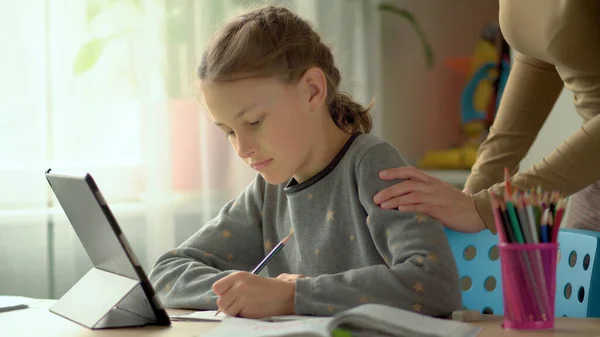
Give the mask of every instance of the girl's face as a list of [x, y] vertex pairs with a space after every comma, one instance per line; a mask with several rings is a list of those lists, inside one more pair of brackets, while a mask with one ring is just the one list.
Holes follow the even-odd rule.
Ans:
[[297, 83], [287, 84], [273, 77], [267, 78], [247, 78], [233, 81], [203, 84], [202, 91], [209, 113], [216, 125], [222, 129], [240, 158], [257, 171], [271, 184], [279, 184], [285, 182], [309, 165], [312, 150], [316, 141], [315, 128], [316, 118], [314, 96], [315, 88], [303, 78]]

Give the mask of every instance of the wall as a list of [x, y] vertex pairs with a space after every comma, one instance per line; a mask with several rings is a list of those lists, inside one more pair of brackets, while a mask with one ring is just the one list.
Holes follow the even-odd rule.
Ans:
[[[576, 112], [573, 102], [573, 94], [569, 90], [564, 89], [558, 99], [554, 107], [534, 143], [525, 157], [521, 162], [520, 167], [520, 171], [525, 170], [538, 163], [546, 156], [548, 155], [566, 139], [577, 130], [580, 128], [583, 121]], [[561, 224], [568, 224], [568, 207], [566, 215]]]
[[581, 117], [576, 112], [573, 102], [573, 94], [569, 90], [564, 89], [547, 120], [530, 150], [521, 163], [520, 168], [521, 171], [529, 168], [540, 161], [562, 143], [563, 141], [580, 128], [582, 121]]
[[383, 13], [381, 18], [382, 44], [381, 66], [382, 82], [381, 94], [377, 101], [382, 111], [381, 124], [381, 136], [397, 148], [409, 162], [414, 163], [428, 150], [446, 148], [457, 142], [460, 124], [459, 97], [465, 80], [453, 70], [444, 66], [444, 58], [470, 56], [483, 26], [489, 22], [497, 22], [498, 8], [498, 0], [435, 0], [423, 1], [395, 0], [388, 3], [410, 10], [418, 20], [429, 40], [435, 53], [435, 65], [431, 70], [426, 67], [424, 53], [417, 35], [407, 21], [391, 13]]

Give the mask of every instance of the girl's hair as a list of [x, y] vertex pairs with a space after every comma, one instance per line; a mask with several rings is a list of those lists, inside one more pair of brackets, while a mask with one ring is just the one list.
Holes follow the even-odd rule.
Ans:
[[327, 84], [327, 104], [333, 120], [340, 129], [348, 133], [369, 133], [372, 126], [369, 112], [373, 103], [366, 107], [353, 100], [349, 95], [339, 91], [340, 73], [334, 64], [334, 59], [330, 48], [323, 43], [320, 37], [312, 28], [310, 24], [284, 7], [266, 6], [246, 13], [230, 21], [215, 34], [203, 56], [196, 74], [201, 81], [225, 82], [243, 78], [277, 76], [287, 83], [297, 82], [310, 67], [318, 67], [323, 71]]

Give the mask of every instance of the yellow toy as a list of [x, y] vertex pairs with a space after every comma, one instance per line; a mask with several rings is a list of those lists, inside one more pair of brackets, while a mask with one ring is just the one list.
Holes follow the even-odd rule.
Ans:
[[[476, 43], [473, 57], [460, 59], [449, 59], [445, 64], [466, 75], [469, 80], [463, 92], [461, 103], [462, 123], [461, 130], [462, 140], [460, 146], [449, 149], [427, 152], [417, 166], [424, 169], [470, 169], [475, 162], [479, 146], [486, 136], [489, 127], [494, 117], [497, 106], [497, 102], [503, 88], [503, 82], [508, 74], [499, 74], [498, 65], [501, 56], [494, 43], [499, 31], [497, 25], [492, 25], [485, 28], [481, 37]], [[503, 64], [504, 69], [508, 69], [508, 64]], [[499, 84], [495, 89], [497, 80]]]

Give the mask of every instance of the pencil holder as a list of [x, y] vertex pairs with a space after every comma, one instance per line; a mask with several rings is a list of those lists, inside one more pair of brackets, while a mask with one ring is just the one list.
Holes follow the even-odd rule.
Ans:
[[558, 243], [551, 243], [532, 244], [504, 243], [499, 243], [502, 278], [502, 287], [504, 306], [504, 319], [503, 324], [504, 328], [529, 330], [550, 329], [554, 328], [556, 277], [556, 262]]

